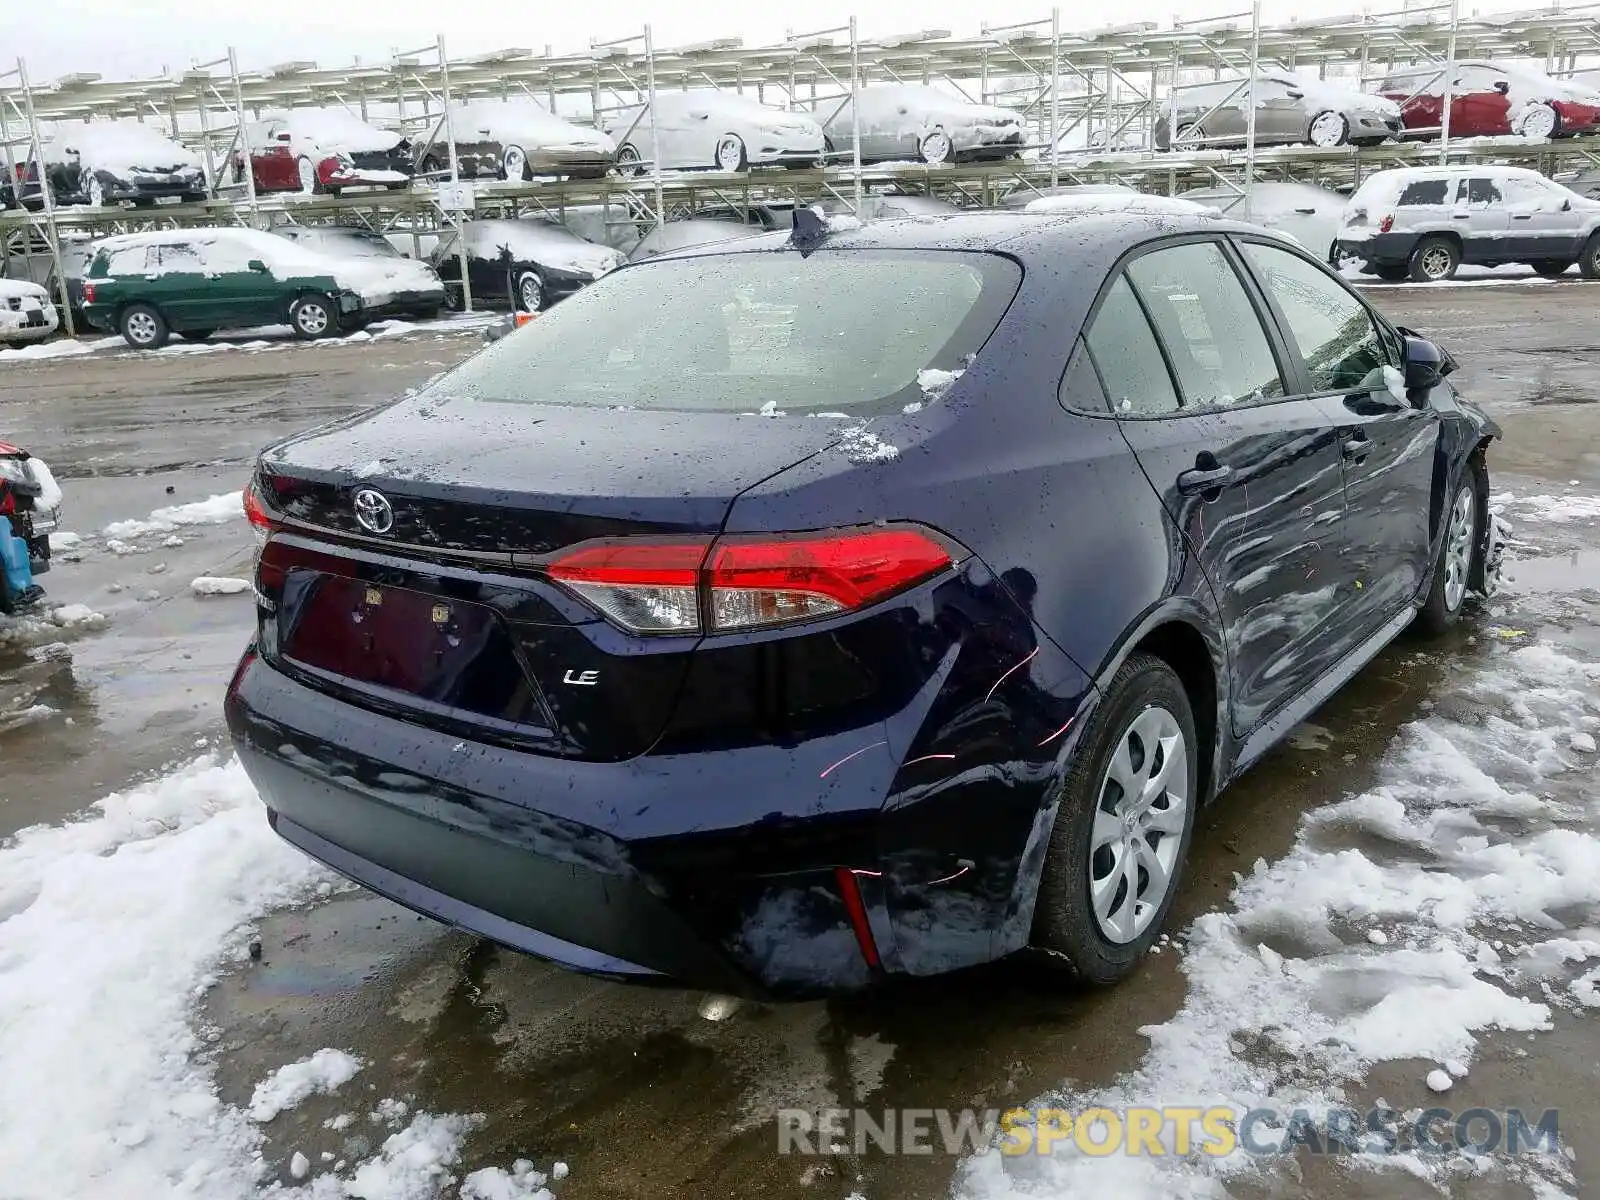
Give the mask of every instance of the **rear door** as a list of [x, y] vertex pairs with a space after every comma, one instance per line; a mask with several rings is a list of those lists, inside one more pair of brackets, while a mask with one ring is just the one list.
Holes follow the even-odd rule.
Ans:
[[1129, 261], [1104, 296], [1085, 339], [1124, 435], [1145, 473], [1200, 561], [1217, 597], [1229, 651], [1235, 732], [1244, 735], [1320, 676], [1337, 656], [1334, 613], [1344, 598], [1338, 577], [1344, 502], [1337, 425], [1324, 404], [1292, 394], [1274, 327], [1263, 322], [1264, 304], [1240, 274], [1235, 253], [1223, 239], [1195, 238], [1156, 245]]
[[186, 330], [215, 327], [219, 323], [210, 318], [217, 302], [217, 291], [205, 274], [205, 266], [199, 247], [191, 242], [162, 243], [151, 247], [150, 284], [151, 295], [174, 330]]
[[1516, 258], [1509, 245], [1510, 229], [1509, 214], [1499, 180], [1487, 172], [1470, 172], [1457, 181], [1451, 225], [1463, 236], [1463, 261], [1470, 263], [1497, 263]]
[[1520, 261], [1573, 262], [1578, 258], [1584, 238], [1583, 220], [1572, 203], [1573, 196], [1567, 189], [1537, 176], [1507, 175], [1502, 184], [1509, 224], [1508, 248]]
[[1244, 258], [1272, 305], [1304, 379], [1306, 392], [1330, 409], [1337, 421], [1346, 501], [1342, 602], [1335, 608], [1339, 641], [1350, 650], [1407, 606], [1418, 592], [1430, 558], [1430, 507], [1440, 419], [1433, 407], [1411, 403], [1403, 386], [1400, 339], [1360, 298], [1323, 268], [1291, 250], [1262, 239], [1239, 239]]

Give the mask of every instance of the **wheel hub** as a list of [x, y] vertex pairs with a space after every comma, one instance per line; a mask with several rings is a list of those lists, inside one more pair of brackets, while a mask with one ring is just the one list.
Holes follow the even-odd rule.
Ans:
[[1475, 525], [1475, 502], [1473, 490], [1470, 484], [1460, 489], [1452, 506], [1445, 553], [1445, 574], [1444, 599], [1447, 610], [1453, 612], [1462, 604], [1466, 594], [1473, 550], [1473, 533]]

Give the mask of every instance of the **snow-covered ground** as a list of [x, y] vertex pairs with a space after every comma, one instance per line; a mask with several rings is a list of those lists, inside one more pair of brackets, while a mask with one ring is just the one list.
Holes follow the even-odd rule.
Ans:
[[147, 357], [172, 357], [238, 351], [256, 352], [284, 348], [313, 349], [419, 335], [452, 335], [478, 333], [504, 315], [497, 313], [456, 314], [430, 321], [382, 320], [352, 334], [306, 342], [298, 340], [288, 326], [270, 326], [232, 331], [198, 343], [175, 341], [157, 350], [133, 351], [119, 336], [103, 336], [92, 340], [60, 339], [0, 351], [0, 366], [106, 352], [122, 352]]

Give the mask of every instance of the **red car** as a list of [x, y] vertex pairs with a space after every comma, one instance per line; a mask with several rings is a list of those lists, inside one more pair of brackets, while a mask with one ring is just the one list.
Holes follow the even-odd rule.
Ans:
[[[1451, 85], [1450, 132], [1452, 136], [1487, 136], [1516, 134], [1534, 138], [1570, 136], [1600, 129], [1600, 91], [1577, 83], [1560, 81], [1533, 70], [1496, 62], [1459, 62]], [[1437, 137], [1441, 130], [1446, 76], [1444, 63], [1410, 67], [1389, 73], [1378, 90], [1380, 94], [1400, 104], [1407, 137]]]
[[[404, 135], [372, 126], [343, 109], [306, 109], [268, 115], [247, 127], [256, 192], [293, 192], [337, 194], [346, 187], [379, 187], [395, 190], [407, 188], [414, 173], [411, 145]], [[244, 181], [242, 158], [236, 151], [231, 162], [234, 182]]]

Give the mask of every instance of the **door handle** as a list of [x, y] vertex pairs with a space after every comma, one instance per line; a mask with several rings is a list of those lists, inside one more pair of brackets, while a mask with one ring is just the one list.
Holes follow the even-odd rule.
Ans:
[[1469, 220], [1471, 214], [1467, 213], [1452, 213], [1452, 219], [1457, 220]]
[[1512, 214], [1512, 220], [1526, 221], [1531, 220], [1531, 214]]
[[1180, 493], [1188, 495], [1219, 489], [1233, 474], [1233, 467], [1226, 465], [1219, 465], [1214, 467], [1206, 468], [1197, 467], [1183, 472], [1177, 477], [1177, 486]]
[[1357, 458], [1364, 457], [1370, 451], [1372, 443], [1366, 435], [1359, 434], [1344, 440], [1341, 447], [1344, 457], [1349, 458]]

